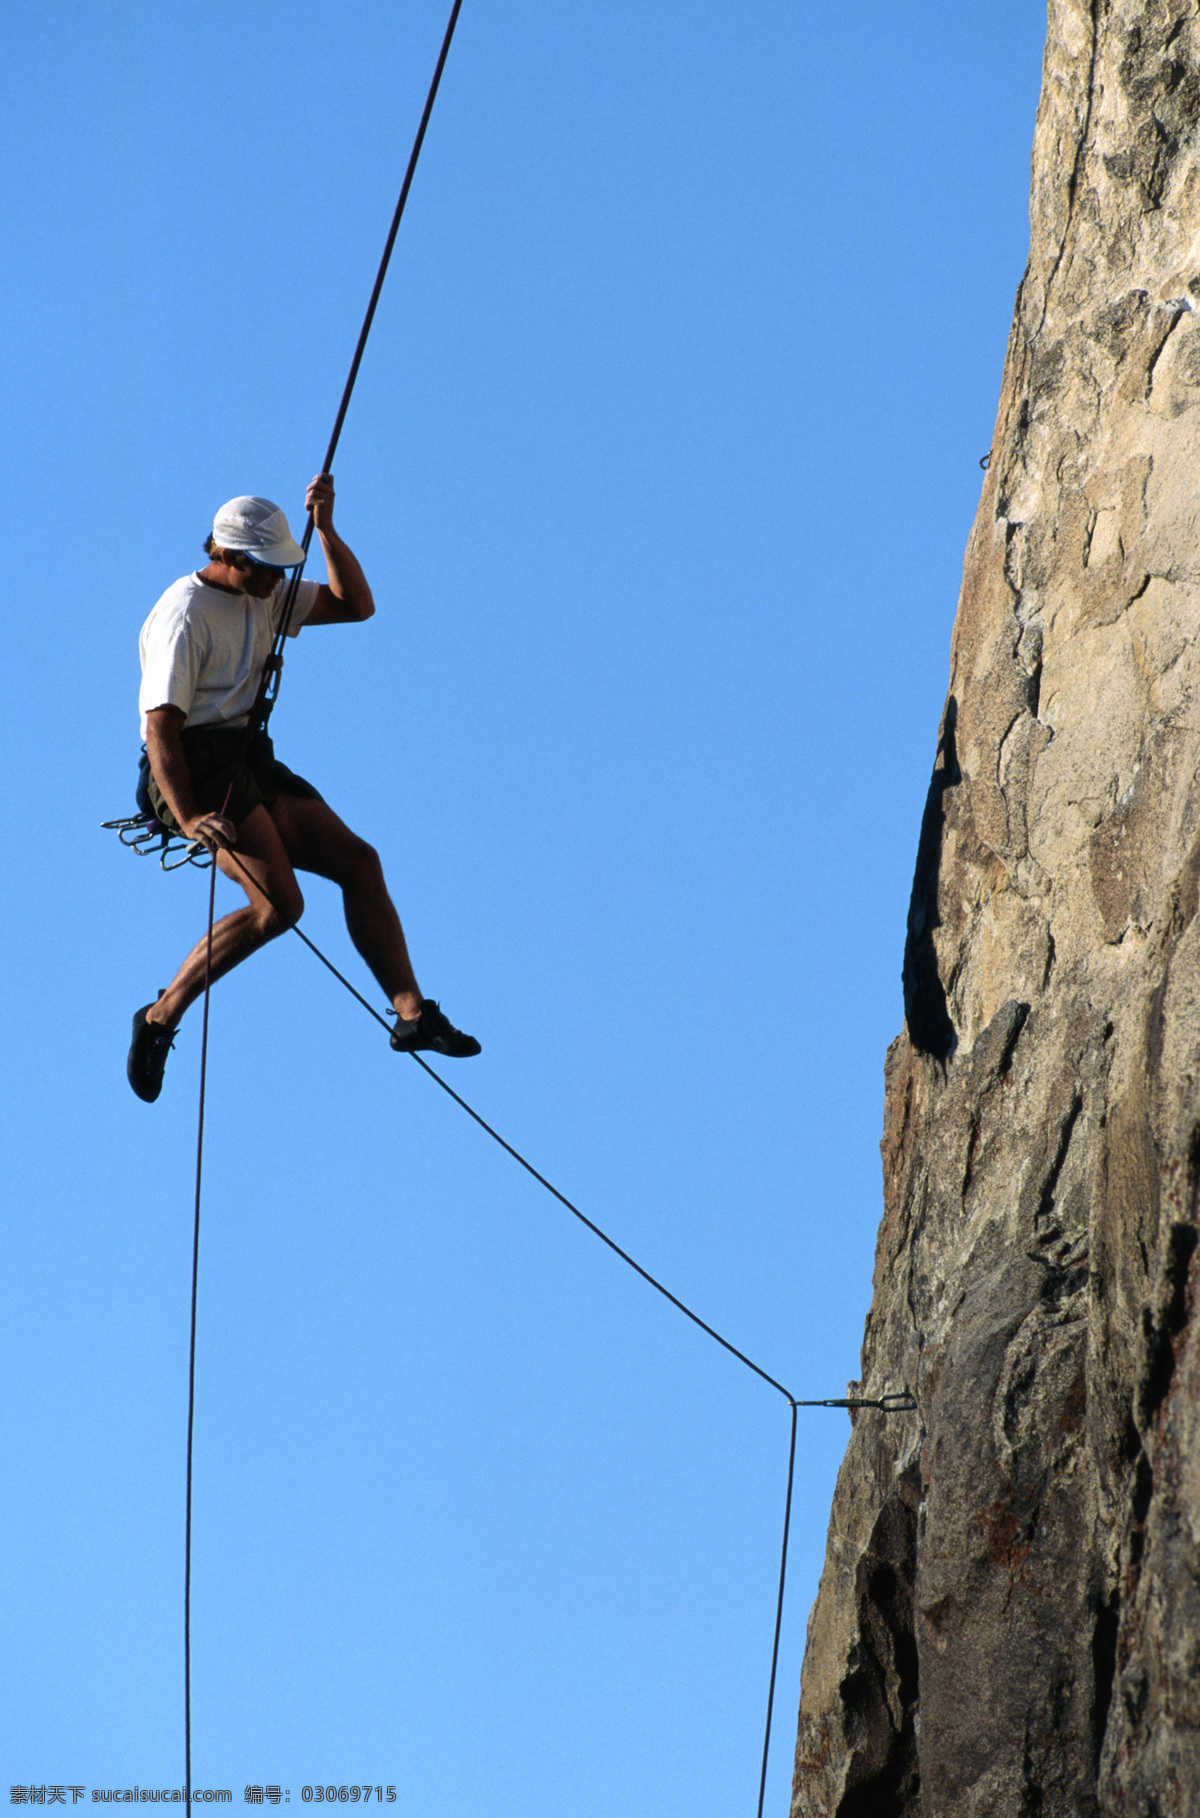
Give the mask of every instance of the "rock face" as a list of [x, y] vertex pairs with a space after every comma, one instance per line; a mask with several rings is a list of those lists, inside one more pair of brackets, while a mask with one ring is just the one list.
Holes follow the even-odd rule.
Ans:
[[967, 552], [935, 769], [921, 829], [904, 964], [906, 1027], [887, 1055], [883, 1218], [862, 1358], [865, 1393], [913, 1389], [917, 1414], [859, 1413], [840, 1475], [803, 1673], [793, 1818], [1064, 1818], [1078, 1814], [1200, 1815], [1200, 915], [1200, 9], [1193, 0], [1053, 0], [1033, 161], [1031, 256], [1016, 306], [989, 470]]

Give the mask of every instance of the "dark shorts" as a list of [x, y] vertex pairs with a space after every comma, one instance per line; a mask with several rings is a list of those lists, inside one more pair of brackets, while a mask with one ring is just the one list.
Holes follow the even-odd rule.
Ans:
[[[323, 800], [318, 790], [275, 758], [273, 742], [264, 731], [255, 735], [239, 774], [238, 764], [246, 739], [245, 728], [210, 727], [184, 728], [180, 735], [198, 809], [202, 812], [220, 812], [231, 782], [236, 777], [226, 816], [238, 827], [259, 804], [269, 808], [281, 794]], [[152, 812], [166, 827], [179, 832], [177, 821], [158, 788], [144, 750], [140, 761], [137, 800], [142, 812]]]

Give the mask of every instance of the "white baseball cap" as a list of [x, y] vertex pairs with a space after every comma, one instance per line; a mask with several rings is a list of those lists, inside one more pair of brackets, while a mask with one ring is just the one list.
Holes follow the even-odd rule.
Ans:
[[293, 538], [284, 511], [270, 500], [256, 496], [240, 496], [229, 501], [218, 510], [213, 523], [212, 537], [216, 546], [245, 553], [254, 560], [267, 565], [285, 568], [297, 566], [305, 561], [305, 552]]

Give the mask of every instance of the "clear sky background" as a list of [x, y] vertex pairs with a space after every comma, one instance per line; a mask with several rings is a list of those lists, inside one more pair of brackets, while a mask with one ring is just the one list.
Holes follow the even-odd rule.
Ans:
[[[467, 1], [337, 465], [339, 526], [373, 580], [380, 610], [370, 626], [306, 631], [291, 652], [274, 729], [280, 753], [381, 849], [425, 987], [485, 1048], [446, 1076], [618, 1241], [798, 1396], [837, 1396], [856, 1374], [878, 1216], [883, 1052], [900, 1027], [903, 920], [946, 675], [949, 632], [1027, 239], [1028, 168], [1045, 19], [1037, 0], [887, 0], [850, 8], [787, 0], [594, 0], [588, 5]], [[199, 1017], [185, 1023], [157, 1106], [138, 1103], [123, 1077], [130, 1020], [202, 930], [206, 882], [128, 857], [98, 824], [132, 805], [138, 629], [158, 594], [196, 563], [216, 505], [245, 490], [278, 498], [299, 528], [304, 485], [321, 458], [446, 17], [442, 0], [89, 5], [22, 0], [8, 13], [3, 74], [6, 628], [4, 1480], [0, 1783], [179, 1784], [182, 1779], [183, 1462]], [[754, 1811], [786, 1463], [787, 1405], [644, 1286], [503, 1156], [288, 936], [214, 994], [202, 1256], [196, 1445], [193, 1779], [198, 1786], [389, 1782], [414, 1818], [722, 1818]], [[819, 1576], [846, 1415], [804, 1413], [769, 1811], [785, 1812], [805, 1620]], [[366, 988], [331, 888], [313, 880], [304, 927]]]

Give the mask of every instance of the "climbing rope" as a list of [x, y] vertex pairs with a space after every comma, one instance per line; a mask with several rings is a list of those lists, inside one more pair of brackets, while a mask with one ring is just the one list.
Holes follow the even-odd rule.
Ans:
[[[793, 1495], [798, 1411], [802, 1408], [873, 1410], [886, 1414], [917, 1412], [917, 1403], [907, 1389], [875, 1397], [795, 1398], [785, 1386], [707, 1322], [646, 1269], [551, 1182], [415, 1051], [410, 1058], [509, 1156], [617, 1256], [706, 1335], [787, 1400], [790, 1412], [790, 1437], [782, 1539], [757, 1814], [763, 1818], [784, 1603]], [[195, 1228], [193, 1251], [192, 1315], [189, 1387], [185, 1590], [185, 1673], [187, 1785], [190, 1789], [190, 1565], [193, 1426], [201, 1169], [216, 866], [210, 876], [200, 1079], [200, 1113], [197, 1151]], [[293, 923], [291, 931], [378, 1024], [390, 1033], [390, 1024], [305, 932]], [[232, 850], [227, 855], [252, 890], [260, 888]]]
[[[216, 868], [213, 863], [209, 890], [199, 1096], [192, 1276], [186, 1474], [184, 1612], [185, 1797], [191, 1805], [191, 1717], [190, 1612], [194, 1414], [201, 1190]], [[454, 0], [376, 276], [321, 471], [330, 472], [406, 204], [463, 0]], [[272, 651], [264, 666], [241, 752], [220, 811], [225, 816], [236, 783], [257, 732], [266, 725], [278, 693], [284, 647], [303, 570], [303, 562], [291, 574]], [[307, 557], [315, 522], [309, 511], [301, 545]], [[168, 839], [163, 837], [161, 859], [166, 866]], [[142, 853], [142, 841], [133, 833], [134, 849]], [[123, 840], [130, 829], [118, 829]]]
[[[409, 1056], [491, 1139], [617, 1256], [704, 1333], [786, 1399], [790, 1410], [790, 1439], [780, 1563], [757, 1816], [763, 1815], [781, 1635], [793, 1494], [798, 1410], [802, 1408], [872, 1409], [886, 1414], [917, 1411], [917, 1404], [908, 1390], [876, 1397], [796, 1398], [777, 1380], [690, 1308], [582, 1211], [474, 1109], [418, 1052]], [[391, 1032], [386, 1019], [297, 924], [292, 924], [291, 931], [384, 1030]], [[257, 887], [235, 852], [228, 855], [251, 888]], [[210, 892], [210, 932], [212, 909]]]
[[[916, 1410], [908, 1391], [876, 1397], [799, 1399], [691, 1309], [580, 1210], [502, 1136], [416, 1052], [411, 1057], [477, 1125], [580, 1222], [684, 1316], [786, 1400], [790, 1414], [789, 1454], [778, 1586], [757, 1813], [763, 1815], [781, 1634], [793, 1494], [798, 1410], [802, 1408], [873, 1409], [885, 1414]], [[209, 884], [198, 1113], [192, 1269], [187, 1434], [184, 1601], [185, 1799], [191, 1804], [191, 1562], [193, 1511], [193, 1465], [201, 1197], [216, 871], [212, 865]], [[463, 1], [454, 1], [321, 471], [330, 472]], [[289, 632], [304, 563], [291, 573], [272, 650], [264, 666], [247, 729], [247, 737], [220, 813], [226, 814], [234, 785], [256, 734], [266, 726], [278, 695], [285, 639]], [[390, 1025], [306, 934], [294, 925], [292, 931], [386, 1031]], [[115, 824], [123, 840], [141, 854], [161, 830], [157, 823], [143, 834], [143, 820]], [[315, 524], [310, 511], [300, 545], [307, 557]], [[253, 889], [258, 887], [232, 851], [228, 856]], [[168, 840], [155, 849], [167, 869]], [[197, 860], [190, 849], [178, 863]]]
[[214, 862], [210, 870], [206, 942], [205, 980], [202, 1023], [195, 1184], [189, 1354], [185, 1505], [184, 1636], [185, 1776], [185, 1788], [190, 1812], [191, 1794], [191, 1651], [190, 1646], [192, 1513], [193, 1501], [193, 1448], [194, 1430], [199, 1248], [206, 1084], [215, 892], [217, 868]]
[[[383, 252], [346, 381], [321, 471], [330, 472], [372, 325], [461, 8], [462, 0], [454, 0]], [[264, 667], [258, 695], [250, 716], [247, 749], [256, 731], [265, 727], [278, 695], [285, 642], [291, 623], [304, 564], [300, 564], [291, 574], [272, 653]], [[311, 542], [315, 521], [309, 511], [301, 543], [306, 558]]]

